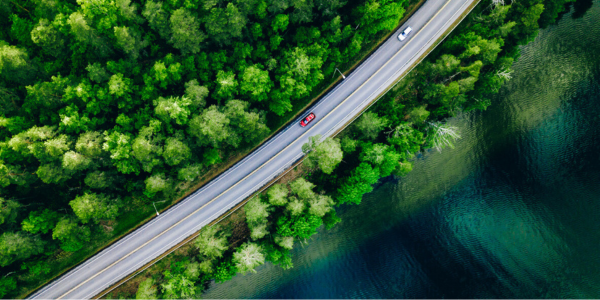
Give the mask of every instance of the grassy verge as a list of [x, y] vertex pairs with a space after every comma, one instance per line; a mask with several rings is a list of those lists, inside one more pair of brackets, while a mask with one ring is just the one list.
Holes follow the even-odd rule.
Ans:
[[[145, 204], [134, 205], [115, 221], [103, 224], [104, 231], [94, 232], [96, 238], [84, 248], [76, 252], [56, 251], [54, 256], [47, 262], [50, 267], [49, 278], [45, 274], [34, 278], [27, 278], [19, 287], [18, 298], [24, 298], [51, 281], [59, 277], [81, 263], [147, 222], [155, 216], [154, 206]], [[180, 187], [181, 192], [171, 199], [156, 203], [156, 208], [162, 212], [180, 201], [199, 188], [207, 183], [242, 159], [257, 148], [283, 128], [337, 84], [342, 77], [327, 78], [315, 88], [313, 93], [301, 101], [295, 103], [294, 109], [283, 116], [268, 123], [269, 128], [275, 128], [269, 136], [255, 146], [232, 153], [221, 163], [216, 165], [201, 177], [192, 183], [185, 186]], [[381, 33], [364, 46], [355, 60], [339, 67], [345, 74], [349, 73], [363, 61], [385, 41], [395, 30]], [[408, 6], [404, 17], [399, 23], [400, 27], [426, 0], [413, 0]]]

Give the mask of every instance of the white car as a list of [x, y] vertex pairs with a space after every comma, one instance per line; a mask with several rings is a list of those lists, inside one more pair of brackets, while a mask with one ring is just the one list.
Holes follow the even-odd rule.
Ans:
[[398, 38], [400, 41], [404, 41], [409, 34], [412, 30], [412, 28], [411, 27], [407, 27], [398, 37]]

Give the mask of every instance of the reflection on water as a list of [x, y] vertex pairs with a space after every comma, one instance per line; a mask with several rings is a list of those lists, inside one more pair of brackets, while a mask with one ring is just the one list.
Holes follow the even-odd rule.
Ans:
[[515, 66], [514, 78], [502, 91], [494, 105], [484, 112], [463, 114], [450, 121], [461, 129], [463, 137], [454, 149], [426, 153], [416, 161], [413, 172], [397, 182], [387, 182], [365, 197], [361, 206], [345, 207], [341, 211], [343, 222], [332, 230], [318, 235], [307, 244], [294, 250], [294, 269], [285, 271], [271, 265], [262, 266], [257, 274], [238, 276], [226, 283], [211, 285], [204, 298], [511, 298], [600, 298], [600, 109], [600, 0], [596, 0], [584, 16], [566, 14], [558, 24], [542, 31], [535, 41], [523, 49], [522, 56]]

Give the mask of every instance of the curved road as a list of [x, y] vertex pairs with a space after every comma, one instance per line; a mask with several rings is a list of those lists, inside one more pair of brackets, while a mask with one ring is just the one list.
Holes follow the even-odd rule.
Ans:
[[168, 250], [245, 199], [296, 162], [303, 156], [301, 146], [308, 141], [308, 137], [316, 135], [330, 136], [354, 118], [389, 88], [418, 61], [419, 57], [429, 49], [475, 0], [428, 0], [405, 24], [412, 27], [413, 31], [405, 41], [399, 42], [397, 38], [399, 30], [353, 72], [310, 109], [318, 117], [304, 129], [299, 124], [300, 119], [296, 120], [259, 148], [215, 179], [173, 207], [94, 256], [85, 262], [36, 292], [30, 297], [46, 299], [53, 298], [78, 299], [91, 298]]

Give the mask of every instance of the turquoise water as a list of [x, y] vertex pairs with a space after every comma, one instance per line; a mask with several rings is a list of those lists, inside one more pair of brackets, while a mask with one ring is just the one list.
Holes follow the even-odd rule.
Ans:
[[559, 23], [540, 32], [535, 41], [523, 48], [522, 56], [514, 67], [513, 77], [487, 111], [461, 114], [449, 122], [460, 128], [463, 137], [454, 148], [424, 153], [416, 160], [413, 171], [406, 177], [380, 184], [374, 192], [367, 195], [360, 206], [342, 208], [340, 212], [343, 222], [330, 231], [322, 232], [304, 245], [298, 245], [293, 253], [295, 268], [286, 271], [268, 264], [259, 268], [257, 274], [239, 275], [229, 282], [211, 285], [203, 298], [550, 298], [600, 298], [600, 0], [596, 0], [584, 15], [583, 11], [591, 2], [577, 2], [575, 12], [564, 15]]

